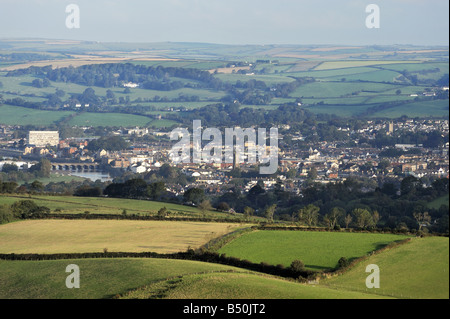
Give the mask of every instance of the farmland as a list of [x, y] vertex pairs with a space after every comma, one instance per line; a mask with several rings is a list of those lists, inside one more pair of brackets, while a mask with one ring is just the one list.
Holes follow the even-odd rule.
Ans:
[[345, 257], [350, 260], [362, 256], [387, 244], [393, 241], [402, 240], [405, 236], [397, 235], [373, 234], [321, 232], [293, 231], [258, 231], [251, 233], [245, 234], [220, 249], [219, 252], [227, 255], [250, 260], [257, 263], [264, 262], [275, 265], [280, 264], [288, 267], [294, 259], [303, 260], [306, 268], [317, 270], [331, 269], [337, 266], [338, 258]]
[[0, 205], [5, 204], [10, 205], [20, 200], [33, 200], [37, 205], [48, 207], [53, 214], [63, 213], [68, 214], [86, 214], [86, 212], [94, 214], [101, 214], [114, 215], [123, 214], [125, 209], [127, 214], [134, 214], [144, 216], [155, 216], [159, 210], [164, 207], [170, 212], [168, 217], [200, 217], [204, 216], [212, 218], [234, 218], [230, 214], [213, 211], [205, 212], [201, 212], [197, 207], [160, 202], [141, 200], [106, 198], [97, 198], [66, 196], [54, 196], [38, 195], [31, 197], [23, 197], [0, 195]]
[[375, 264], [379, 266], [380, 270], [380, 287], [376, 294], [406, 298], [420, 298], [431, 299], [440, 298], [449, 299], [449, 260], [448, 256], [449, 242], [448, 238], [436, 237], [434, 238], [414, 239], [410, 242], [406, 244], [384, 252], [380, 254], [371, 256], [343, 275], [324, 280], [321, 283], [326, 286], [341, 289], [350, 289], [354, 291], [368, 292], [368, 290], [365, 286], [365, 267], [370, 264]]
[[[81, 298], [92, 299], [117, 297], [127, 299], [229, 299], [230, 295], [238, 299], [366, 299], [389, 298], [448, 298], [448, 238], [432, 237], [428, 238], [416, 238], [405, 244], [391, 248], [374, 255], [363, 253], [366, 257], [342, 275], [327, 277], [313, 284], [291, 282], [275, 276], [265, 275], [240, 268], [196, 261], [149, 258], [110, 258], [27, 261], [0, 261], [1, 298], [30, 298], [34, 299], [51, 298]], [[42, 245], [25, 243], [29, 250], [38, 251], [43, 249], [47, 252], [57, 247], [66, 251], [76, 248], [87, 251], [93, 237], [106, 239], [108, 234], [114, 234], [114, 238], [108, 239], [108, 244], [121, 241], [120, 248], [131, 250], [131, 246], [139, 243], [139, 237], [143, 237], [142, 231], [150, 231], [152, 240], [157, 240], [158, 231], [165, 230], [163, 238], [167, 247], [176, 247], [177, 243], [194, 240], [188, 232], [196, 228], [205, 236], [205, 227], [214, 227], [195, 223], [186, 228], [179, 222], [171, 222], [177, 228], [174, 243], [169, 235], [175, 233], [165, 226], [168, 222], [153, 222], [160, 225], [143, 222], [139, 225], [154, 225], [146, 230], [139, 229], [137, 233], [142, 236], [129, 235], [121, 237], [130, 224], [126, 221], [113, 221], [121, 225], [120, 230], [115, 226], [105, 227], [104, 221], [83, 221], [88, 224], [94, 222], [91, 226], [80, 225], [78, 221], [65, 221], [79, 230], [68, 230], [69, 224], [65, 227], [60, 224], [59, 238], [56, 243], [41, 241], [46, 228], [48, 240], [56, 238], [53, 230], [47, 227], [42, 228], [30, 227], [26, 223], [47, 223], [48, 221], [26, 221], [0, 226], [2, 241], [8, 244], [14, 242], [13, 250], [19, 253], [20, 238], [8, 238], [8, 227], [19, 227], [28, 232], [21, 237], [32, 237]], [[71, 290], [64, 287], [65, 267], [70, 264], [77, 264], [82, 271], [81, 289]], [[376, 290], [367, 289], [364, 284], [367, 274], [364, 267], [369, 264], [377, 264], [381, 271], [381, 288]], [[323, 242], [330, 238], [330, 232], [307, 232], [303, 231], [299, 233], [313, 234]], [[342, 252], [347, 255], [354, 253], [353, 245], [344, 244]], [[312, 249], [310, 255], [322, 255], [326, 249], [322, 248]], [[83, 231], [91, 229], [92, 225], [96, 230], [92, 235], [86, 234], [82, 235]], [[375, 242], [363, 237], [371, 234], [349, 234], [358, 235], [366, 242]], [[72, 237], [71, 241], [65, 241], [63, 236]], [[172, 251], [159, 246], [159, 251]], [[132, 228], [141, 227], [134, 222]], [[156, 246], [145, 248], [158, 250]], [[154, 241], [150, 245], [161, 245]], [[2, 245], [3, 252], [8, 246]], [[113, 251], [115, 246], [108, 245]]]
[[[0, 299], [80, 299], [327, 299], [448, 298], [448, 217], [442, 204], [448, 206], [448, 120], [448, 72], [448, 47], [425, 48], [404, 46], [378, 47], [356, 47], [257, 45], [242, 46], [178, 43], [133, 44], [60, 41], [0, 41], [6, 62], [0, 62], [0, 130], [4, 171], [0, 175]], [[281, 132], [279, 171], [262, 178], [252, 165], [175, 165], [169, 158], [167, 131], [186, 125], [199, 118], [204, 128], [278, 126]], [[35, 162], [45, 152], [39, 148], [25, 150], [27, 132], [40, 129], [61, 131], [61, 146], [48, 149], [47, 161]], [[71, 263], [81, 267], [81, 289], [67, 289], [65, 267]], [[370, 289], [365, 286], [367, 264], [377, 264], [381, 270], [381, 289]], [[17, 61], [10, 54], [26, 50], [39, 55], [50, 47], [52, 52], [45, 60]], [[112, 181], [72, 178], [70, 170], [91, 174], [95, 169], [107, 171]], [[32, 167], [8, 164], [11, 155], [18, 161], [34, 161]], [[130, 128], [150, 128], [132, 133]], [[64, 169], [61, 176], [51, 169]], [[413, 168], [419, 157], [422, 164]]]
[[1, 226], [0, 235], [2, 242], [0, 253], [62, 253], [101, 252], [105, 249], [111, 252], [136, 252], [149, 251], [161, 253], [170, 253], [187, 250], [188, 247], [197, 248], [214, 238], [237, 229], [240, 225], [227, 223], [205, 223], [157, 221], [132, 221], [124, 220], [120, 221], [108, 220], [44, 220], [34, 221], [28, 221], [16, 222]]
[[[415, 51], [415, 59], [381, 59], [379, 55], [368, 49], [367, 55], [374, 54], [370, 60], [343, 59], [343, 49], [332, 48], [315, 50], [305, 50], [305, 56], [301, 59], [294, 54], [288, 58], [279, 53], [287, 50], [273, 48], [268, 50], [271, 60], [258, 60], [258, 56], [245, 56], [246, 62], [208, 59], [204, 58], [170, 58], [134, 59], [131, 55], [117, 53], [119, 57], [115, 59], [109, 57], [101, 58], [102, 52], [91, 58], [94, 63], [128, 63], [138, 66], [195, 69], [211, 72], [215, 80], [228, 85], [241, 85], [250, 81], [264, 83], [267, 89], [254, 89], [252, 94], [268, 94], [277, 85], [295, 82], [299, 78], [314, 78], [315, 82], [303, 84], [282, 98], [276, 97], [258, 104], [253, 101], [240, 101], [242, 107], [273, 109], [285, 103], [293, 103], [300, 99], [304, 108], [316, 114], [333, 114], [344, 117], [365, 115], [371, 117], [395, 118], [406, 114], [421, 117], [448, 117], [448, 99], [434, 99], [421, 96], [426, 90], [435, 89], [439, 80], [449, 73], [448, 61], [434, 60], [439, 51], [429, 51], [429, 59], [419, 56], [427, 54], [427, 50]], [[34, 117], [45, 119], [43, 125], [54, 124], [71, 114], [71, 118], [68, 124], [78, 126], [112, 126], [119, 127], [148, 126], [158, 128], [170, 127], [178, 122], [166, 119], [173, 108], [184, 108], [190, 110], [210, 104], [215, 104], [231, 98], [229, 90], [222, 88], [206, 88], [199, 80], [176, 77], [165, 79], [183, 85], [172, 89], [135, 88], [125, 91], [123, 87], [119, 86], [109, 88], [97, 85], [82, 85], [68, 81], [50, 81], [50, 86], [38, 88], [32, 85], [33, 80], [41, 77], [28, 74], [17, 76], [9, 76], [5, 68], [0, 74], [0, 94], [10, 105], [0, 106], [0, 124], [16, 124], [31, 123], [30, 119]], [[60, 109], [49, 114], [42, 110], [24, 110], [14, 104], [14, 99], [19, 98], [31, 103], [42, 103], [57, 90], [64, 91], [63, 100], [75, 95], [83, 93], [88, 88], [93, 88], [98, 97], [105, 97], [109, 89], [121, 102], [116, 102], [116, 109], [102, 109], [102, 113], [92, 110], [85, 111]], [[64, 63], [79, 61], [80, 66], [88, 63], [87, 55], [79, 54], [64, 60]], [[126, 103], [128, 114], [117, 113], [117, 107], [122, 108]], [[350, 52], [358, 51], [365, 52], [363, 48], [349, 48]], [[221, 53], [236, 49], [221, 47]], [[151, 111], [136, 111], [141, 107], [151, 108]], [[161, 115], [163, 119], [155, 120], [154, 115]], [[332, 52], [340, 52], [335, 57]]]

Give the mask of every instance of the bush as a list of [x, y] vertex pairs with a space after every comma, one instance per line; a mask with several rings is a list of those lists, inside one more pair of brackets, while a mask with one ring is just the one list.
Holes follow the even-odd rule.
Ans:
[[28, 200], [23, 200], [16, 202], [11, 206], [11, 210], [14, 216], [18, 218], [24, 219], [35, 218], [42, 218], [48, 216], [50, 213], [50, 209], [44, 206], [38, 206], [34, 201]]
[[338, 268], [344, 268], [348, 267], [350, 263], [346, 257], [341, 257], [338, 262]]
[[0, 205], [0, 224], [6, 223], [10, 222], [14, 220], [14, 216], [10, 208], [6, 205]]
[[300, 260], [295, 260], [291, 263], [290, 268], [291, 270], [295, 272], [301, 272], [305, 270], [305, 266], [303, 262]]

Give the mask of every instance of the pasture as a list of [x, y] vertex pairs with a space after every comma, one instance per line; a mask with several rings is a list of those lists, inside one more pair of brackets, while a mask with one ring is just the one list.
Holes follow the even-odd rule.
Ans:
[[[48, 207], [54, 215], [59, 213], [72, 214], [83, 214], [87, 212], [94, 214], [106, 214], [110, 215], [121, 214], [125, 211], [129, 214], [134, 214], [144, 216], [149, 216], [156, 215], [161, 208], [166, 207], [170, 213], [168, 217], [197, 217], [220, 218], [234, 218], [230, 214], [213, 211], [202, 212], [197, 207], [177, 204], [143, 200], [111, 198], [87, 197], [65, 196], [55, 196], [37, 195], [30, 197], [22, 197], [10, 195], [0, 195], [0, 204], [10, 205], [20, 200], [33, 200], [37, 205]], [[240, 214], [236, 214], [235, 218], [239, 218]]]
[[73, 112], [67, 111], [57, 111], [59, 112], [51, 111], [37, 110], [28, 108], [8, 105], [0, 105], [0, 124], [13, 125], [37, 125], [48, 126], [64, 118], [73, 114]]
[[335, 268], [340, 258], [345, 257], [350, 260], [363, 256], [388, 244], [394, 241], [405, 239], [408, 236], [387, 234], [332, 232], [296, 231], [271, 230], [269, 231], [262, 230], [244, 234], [218, 250], [225, 255], [249, 260], [256, 263], [265, 262], [274, 265], [280, 264], [288, 267], [294, 259], [303, 261], [307, 269], [316, 270], [323, 270]]
[[[223, 71], [213, 76], [227, 84], [244, 83], [252, 80], [263, 81], [269, 89], [278, 84], [293, 82], [296, 78], [311, 77], [317, 81], [302, 85], [282, 98], [274, 98], [266, 105], [254, 105], [244, 104], [240, 107], [273, 109], [286, 102], [294, 102], [298, 98], [302, 99], [303, 106], [314, 113], [327, 113], [345, 117], [359, 116], [372, 106], [393, 102], [405, 103], [375, 113], [371, 111], [370, 116], [392, 118], [407, 115], [413, 117], [426, 117], [431, 116], [444, 117], [448, 116], [448, 100], [430, 101], [422, 100], [412, 105], [415, 97], [410, 94], [416, 94], [420, 97], [425, 90], [433, 87], [433, 83], [449, 72], [448, 63], [442, 62], [415, 60], [337, 60], [328, 55], [327, 51], [320, 51], [326, 60], [316, 60], [312, 55], [307, 61], [291, 58], [286, 60], [282, 58], [276, 63], [259, 62], [250, 67], [244, 66], [250, 74], [231, 73], [231, 68], [223, 69], [228, 62], [204, 59], [150, 60], [122, 60], [139, 64], [170, 67], [196, 68], [213, 72], [218, 69]], [[129, 107], [144, 105], [153, 107], [154, 111], [140, 111], [139, 115], [111, 113], [79, 113], [70, 120], [68, 124], [78, 126], [111, 126], [169, 128], [177, 122], [165, 120], [156, 121], [146, 115], [182, 106], [188, 109], [194, 109], [219, 102], [231, 93], [225, 89], [214, 90], [198, 87], [199, 81], [174, 77], [170, 80], [185, 83], [187, 87], [165, 91], [134, 88], [127, 92], [121, 87], [110, 88], [117, 99], [130, 99]], [[13, 77], [6, 77], [6, 72], [0, 72], [0, 82], [4, 83], [0, 90], [0, 94], [5, 99], [13, 99], [18, 97], [30, 102], [43, 102], [57, 89], [65, 91], [64, 100], [74, 94], [81, 94], [88, 87], [72, 83], [52, 82], [50, 87], [36, 88], [30, 84], [36, 77], [28, 75]], [[0, 110], [1, 124], [34, 124], [51, 125], [69, 115], [59, 111], [51, 114], [38, 110], [30, 110], [28, 115], [20, 108], [16, 115], [9, 105], [7, 109]], [[105, 97], [108, 89], [101, 87], [93, 87], [98, 97]], [[187, 101], [193, 96], [197, 102], [177, 102], [180, 97]], [[32, 122], [34, 118], [42, 118], [44, 121]], [[447, 101], [446, 109], [441, 106], [443, 101]], [[428, 109], [427, 102], [433, 105]], [[401, 90], [400, 95], [395, 92]]]
[[[320, 285], [326, 287], [372, 293], [399, 298], [428, 299], [449, 299], [449, 239], [445, 237], [430, 237], [428, 238], [414, 238], [408, 243], [369, 257], [342, 275], [336, 277], [332, 277], [321, 281]], [[365, 285], [365, 280], [368, 275], [365, 271], [366, 266], [370, 264], [376, 264], [380, 270], [380, 288], [376, 289], [367, 289]]]
[[[87, 259], [40, 261], [8, 261], [0, 260], [0, 299], [100, 299], [111, 298], [119, 294], [123, 294], [130, 290], [175, 276], [203, 272], [234, 270], [238, 269], [221, 265], [181, 260], [143, 259], [138, 258], [128, 259]], [[64, 271], [69, 264], [77, 264], [80, 268], [80, 289], [68, 289], [65, 285], [65, 281], [68, 274]]]
[[168, 299], [229, 299], [232, 295], [234, 299], [377, 299], [381, 297], [363, 293], [344, 290], [338, 290], [287, 281], [271, 276], [265, 276], [255, 273], [227, 272], [215, 272], [206, 274], [193, 274], [158, 282], [135, 290], [120, 296], [120, 299], [157, 299], [161, 298]]
[[[77, 259], [42, 261], [0, 261], [0, 281], [2, 285], [0, 291], [0, 299], [108, 299], [112, 298], [127, 299], [186, 299], [197, 298], [230, 299], [230, 295], [235, 299], [310, 299], [314, 298], [327, 299], [358, 299], [381, 298], [378, 296], [365, 293], [310, 286], [284, 280], [274, 277], [246, 271], [238, 268], [215, 264], [184, 260], [149, 259], [135, 258], [123, 258], [118, 259]], [[79, 265], [80, 271], [80, 289], [66, 289], [65, 281], [68, 274], [64, 271], [69, 264]]]

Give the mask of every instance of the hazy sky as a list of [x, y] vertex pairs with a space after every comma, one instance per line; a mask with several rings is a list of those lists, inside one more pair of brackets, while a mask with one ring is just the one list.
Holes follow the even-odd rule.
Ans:
[[[346, 44], [351, 45], [374, 44], [400, 44], [449, 45], [449, 0], [246, 0], [0, 0], [0, 38], [32, 37], [86, 40], [113, 42], [202, 42], [232, 44]], [[368, 29], [365, 24], [367, 14], [365, 10], [366, 6], [373, 3], [380, 7], [380, 29]], [[65, 11], [68, 4], [77, 4], [80, 9], [80, 29], [68, 29], [65, 22], [68, 15]]]

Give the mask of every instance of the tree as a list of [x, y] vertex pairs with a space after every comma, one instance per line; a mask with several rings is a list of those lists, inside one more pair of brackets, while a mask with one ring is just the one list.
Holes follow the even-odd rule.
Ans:
[[7, 223], [13, 221], [14, 219], [13, 213], [8, 205], [0, 205], [0, 224]]
[[303, 262], [300, 260], [295, 260], [291, 263], [290, 268], [291, 270], [295, 272], [300, 272], [305, 270], [305, 266]]
[[227, 212], [230, 210], [230, 206], [225, 202], [221, 202], [217, 205], [217, 209], [218, 211]]
[[153, 200], [157, 200], [161, 198], [165, 192], [166, 191], [165, 184], [164, 182], [157, 182], [153, 183], [150, 183], [147, 187], [147, 196], [151, 198]]
[[115, 97], [115, 95], [112, 90], [108, 89], [106, 92], [106, 98], [109, 99], [114, 99]]
[[127, 181], [123, 184], [123, 196], [129, 198], [141, 198], [146, 197], [147, 193], [147, 184], [143, 179], [139, 178], [134, 178], [136, 179], [131, 179]]
[[252, 216], [253, 216], [254, 212], [254, 209], [248, 206], [247, 205], [244, 209], [244, 217], [247, 219]]
[[159, 170], [159, 175], [164, 178], [167, 179], [173, 179], [177, 177], [177, 173], [175, 169], [173, 167], [166, 163], [161, 166]]
[[374, 226], [376, 227], [380, 219], [380, 215], [378, 211], [376, 210], [374, 210], [372, 215]]
[[400, 191], [401, 189], [401, 195], [404, 196], [410, 194], [414, 191], [415, 191], [419, 184], [419, 180], [416, 177], [412, 176], [406, 176], [401, 182]]
[[338, 219], [345, 213], [344, 209], [343, 209], [339, 207], [333, 207], [330, 213], [325, 215], [324, 220], [328, 225], [330, 228], [334, 228], [337, 224]]
[[209, 200], [204, 200], [198, 204], [198, 208], [201, 210], [202, 214], [206, 214], [209, 211], [213, 209]]
[[44, 188], [44, 187], [43, 183], [37, 180], [36, 180], [32, 182], [31, 186], [31, 190], [34, 191], [39, 192], [43, 190]]
[[271, 222], [273, 221], [274, 214], [277, 206], [278, 205], [274, 204], [265, 209], [264, 215], [270, 223]]
[[22, 219], [31, 218], [39, 218], [44, 216], [50, 213], [50, 209], [46, 207], [42, 206], [38, 206], [34, 201], [28, 200], [23, 200], [16, 202], [12, 205], [11, 206], [11, 210], [14, 215], [15, 216]]
[[52, 167], [51, 163], [48, 159], [44, 158], [42, 158], [39, 163], [31, 167], [30, 171], [33, 172], [37, 172], [37, 176], [38, 175], [41, 177], [46, 177], [46, 178], [50, 177], [50, 175]]
[[341, 269], [346, 267], [349, 266], [350, 263], [346, 257], [341, 257], [338, 261], [338, 268], [340, 268]]
[[428, 212], [421, 213], [417, 212], [413, 214], [413, 216], [417, 222], [419, 226], [419, 231], [421, 230], [424, 225], [428, 225], [431, 221], [431, 217]]
[[203, 189], [197, 188], [193, 187], [195, 188], [191, 188], [186, 191], [183, 196], [185, 202], [191, 202], [194, 204], [198, 204], [202, 202], [205, 198], [205, 195]]
[[312, 204], [310, 204], [305, 207], [299, 210], [298, 215], [300, 221], [305, 222], [308, 226], [312, 226], [317, 224], [320, 208]]
[[371, 214], [367, 209], [359, 208], [357, 208], [352, 211], [352, 213], [356, 218], [356, 222], [358, 227], [360, 228], [364, 228], [375, 225]]
[[167, 214], [168, 216], [168, 211], [166, 207], [161, 207], [163, 208], [159, 209], [157, 214], [158, 218], [162, 219], [166, 218]]
[[3, 166], [1, 171], [7, 174], [11, 172], [17, 172], [19, 170], [17, 165], [13, 163], [11, 164], [7, 163], [6, 162]]
[[346, 228], [348, 228], [350, 224], [351, 223], [353, 218], [351, 218], [353, 217], [349, 214], [348, 213], [344, 219], [344, 223], [345, 221]]
[[316, 167], [315, 169], [314, 167], [310, 169], [307, 175], [307, 179], [310, 180], [315, 180], [317, 177], [317, 172]]

